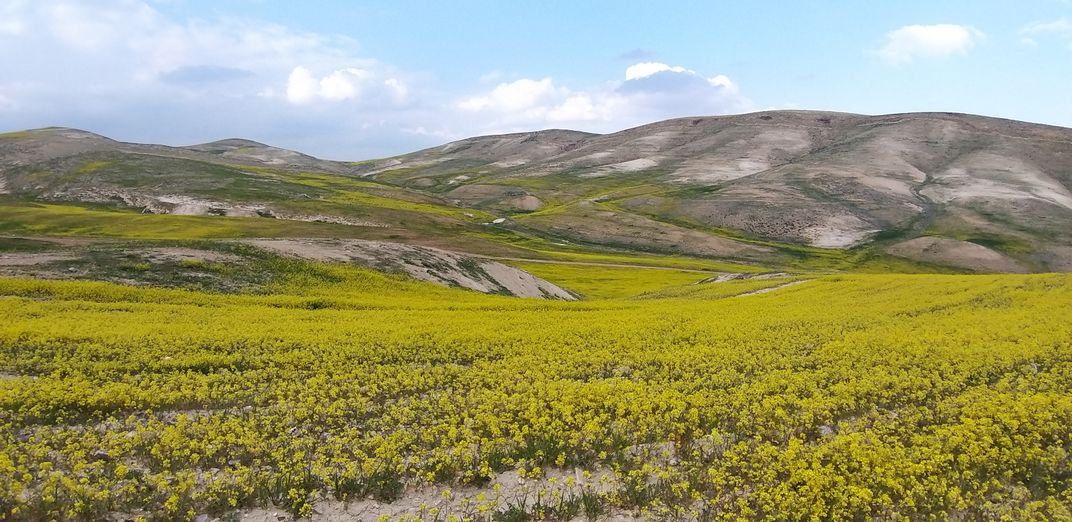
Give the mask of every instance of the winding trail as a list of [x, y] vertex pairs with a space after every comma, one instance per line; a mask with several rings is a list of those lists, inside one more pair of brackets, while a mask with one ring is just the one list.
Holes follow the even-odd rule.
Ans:
[[617, 268], [634, 268], [677, 271], [710, 274], [715, 274], [724, 273], [714, 270], [708, 270], [645, 265], [623, 264], [600, 262], [570, 261], [562, 260], [554, 260], [495, 256], [472, 254], [465, 254], [471, 257], [475, 257], [498, 261], [509, 261], [531, 263], [555, 264]]
[[781, 289], [811, 281], [811, 279], [806, 279], [802, 280], [793, 281], [774, 286], [751, 291], [733, 296], [734, 297], [743, 297], [763, 294], [775, 291]]

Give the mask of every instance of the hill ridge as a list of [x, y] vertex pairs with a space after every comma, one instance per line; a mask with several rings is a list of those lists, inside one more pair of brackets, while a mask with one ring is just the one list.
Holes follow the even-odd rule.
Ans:
[[[341, 177], [332, 184], [375, 183], [359, 190], [405, 201], [381, 205], [437, 204], [437, 213], [459, 215], [467, 227], [494, 220], [501, 231], [592, 248], [696, 256], [752, 263], [785, 264], [799, 257], [838, 256], [837, 252], [869, 252], [974, 271], [1007, 266], [1009, 271], [1072, 270], [1072, 129], [978, 115], [944, 112], [898, 113], [874, 116], [830, 111], [782, 110], [730, 115], [674, 118], [605, 134], [556, 129], [470, 137], [394, 157], [351, 163], [333, 162], [237, 137], [183, 147], [118, 143], [107, 139], [80, 140], [71, 138], [96, 135], [68, 129], [50, 133], [26, 131], [17, 139], [0, 139], [0, 177], [7, 192], [47, 200], [88, 201], [115, 198], [137, 206], [164, 196], [208, 199], [178, 205], [196, 211], [232, 207], [247, 215], [280, 215], [278, 198], [311, 198], [303, 215], [340, 223], [370, 224], [364, 202], [342, 206], [311, 185], [285, 190], [277, 178], [256, 169], [322, 173]], [[107, 163], [126, 172], [146, 163], [135, 156], [148, 151], [163, 157], [162, 163], [135, 173], [86, 175], [85, 165]], [[395, 229], [412, 229], [432, 206], [393, 219]], [[195, 160], [237, 170], [205, 177]], [[236, 183], [241, 176], [242, 193], [197, 186]], [[169, 203], [151, 211], [170, 211]], [[56, 172], [52, 178], [32, 172]]]

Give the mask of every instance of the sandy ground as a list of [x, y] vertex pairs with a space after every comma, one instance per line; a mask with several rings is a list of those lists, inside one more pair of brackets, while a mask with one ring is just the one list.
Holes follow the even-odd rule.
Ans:
[[504, 202], [509, 206], [522, 211], [536, 211], [543, 207], [543, 202], [535, 196], [531, 195], [522, 196], [510, 199]]
[[[314, 503], [315, 513], [311, 520], [327, 522], [376, 521], [386, 516], [388, 520], [397, 520], [406, 517], [420, 517], [416, 520], [435, 520], [434, 510], [438, 510], [440, 520], [446, 519], [446, 515], [466, 516], [492, 512], [523, 502], [531, 507], [539, 494], [545, 500], [557, 494], [566, 496], [586, 490], [598, 493], [608, 492], [619, 487], [611, 471], [599, 469], [593, 471], [549, 469], [540, 479], [521, 479], [515, 471], [504, 472], [483, 487], [429, 487], [407, 491], [401, 499], [388, 503], [371, 500], [352, 501], [347, 503], [331, 500], [324, 500]], [[238, 520], [245, 522], [275, 522], [294, 519], [280, 509], [253, 509], [240, 512]], [[600, 520], [626, 521], [641, 520], [626, 513], [612, 513], [607, 517], [601, 517]], [[574, 520], [585, 520], [583, 515]]]

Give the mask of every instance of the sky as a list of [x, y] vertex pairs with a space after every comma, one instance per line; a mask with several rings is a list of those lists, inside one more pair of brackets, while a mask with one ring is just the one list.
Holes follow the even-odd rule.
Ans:
[[907, 0], [876, 2], [801, 0], [678, 1], [326, 0], [0, 0], [0, 132], [56, 125], [81, 128], [121, 140], [183, 145], [239, 136], [328, 158], [358, 160], [408, 152], [468, 136], [556, 128], [611, 132], [667, 118], [784, 109], [828, 110], [872, 114], [924, 111], [963, 112], [1072, 127], [1072, 0]]

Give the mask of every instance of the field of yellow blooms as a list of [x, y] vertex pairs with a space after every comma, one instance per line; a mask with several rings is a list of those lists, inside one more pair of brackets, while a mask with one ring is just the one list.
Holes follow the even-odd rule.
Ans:
[[766, 293], [743, 296], [718, 284], [652, 296], [567, 303], [517, 299], [436, 287], [354, 269], [324, 268], [322, 273], [258, 294], [232, 295], [95, 283], [0, 279], [0, 520], [192, 519], [269, 506], [303, 517], [329, 502], [398, 502], [422, 490], [479, 490], [505, 473], [541, 485], [550, 477], [605, 474], [601, 485], [567, 479], [570, 487], [534, 497], [482, 495], [468, 510], [421, 507], [425, 520], [603, 519], [614, 514], [659, 520], [824, 520], [1071, 519], [1072, 494], [1072, 276], [837, 275], [816, 277]]

